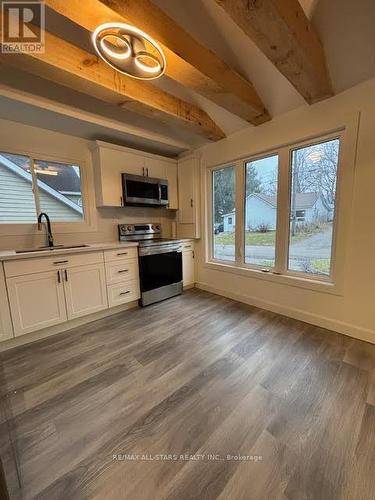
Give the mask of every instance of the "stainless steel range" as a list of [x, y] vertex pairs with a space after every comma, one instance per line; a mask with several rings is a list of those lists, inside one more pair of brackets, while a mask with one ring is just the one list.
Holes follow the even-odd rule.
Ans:
[[122, 241], [137, 241], [139, 244], [139, 260], [140, 282], [141, 294], [140, 305], [145, 306], [181, 294], [183, 289], [182, 280], [182, 245], [180, 241], [171, 239], [163, 239], [161, 236], [161, 227], [159, 223], [151, 224], [121, 224], [118, 226], [119, 232], [119, 239]]

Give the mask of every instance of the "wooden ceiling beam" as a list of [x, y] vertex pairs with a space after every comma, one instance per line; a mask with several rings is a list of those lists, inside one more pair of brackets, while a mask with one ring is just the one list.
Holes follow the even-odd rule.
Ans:
[[91, 0], [45, 0], [46, 5], [63, 16], [89, 31], [94, 31], [97, 26], [106, 22], [121, 22], [130, 23], [145, 31], [160, 43], [167, 59], [166, 76], [189, 88], [234, 114], [255, 125], [268, 121], [270, 117], [265, 107], [252, 84], [224, 63], [211, 51], [199, 43], [179, 26], [157, 6], [146, 0], [107, 1]]
[[215, 0], [233, 20], [291, 83], [305, 99], [310, 104], [334, 95], [325, 59], [324, 50], [319, 38], [305, 14], [298, 0]]
[[136, 80], [130, 77], [125, 76], [113, 69], [98, 57], [83, 50], [47, 32], [45, 36], [46, 51], [42, 53], [4, 54], [0, 52], [0, 62], [11, 65], [23, 70], [87, 94], [92, 95], [104, 101], [121, 106], [127, 109], [175, 126], [184, 127], [192, 132], [199, 134], [213, 141], [220, 140], [226, 136], [203, 109], [175, 97], [159, 89], [148, 82]]

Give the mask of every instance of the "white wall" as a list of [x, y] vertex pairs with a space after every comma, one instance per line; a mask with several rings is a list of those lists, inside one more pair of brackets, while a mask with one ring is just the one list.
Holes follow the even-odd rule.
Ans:
[[[118, 239], [117, 224], [128, 222], [161, 222], [165, 236], [170, 236], [171, 223], [175, 218], [175, 213], [164, 210], [159, 211], [154, 209], [128, 207], [124, 208], [106, 208], [96, 209], [91, 156], [89, 146], [93, 144], [83, 139], [59, 133], [6, 120], [0, 120], [0, 152], [11, 152], [28, 153], [40, 158], [47, 156], [62, 160], [76, 162], [84, 169], [87, 175], [89, 200], [93, 216], [93, 230], [83, 232], [61, 233], [54, 231], [56, 244], [72, 244], [114, 241]], [[24, 234], [12, 235], [0, 223], [0, 249], [7, 249], [31, 247], [37, 245], [45, 244], [45, 237], [44, 233], [35, 232], [35, 226], [31, 226]]]
[[[336, 295], [257, 278], [253, 275], [245, 276], [211, 268], [205, 265], [204, 238], [197, 247], [198, 252], [197, 280], [201, 287], [262, 307], [371, 341], [375, 343], [375, 239], [374, 220], [375, 208], [374, 204], [375, 182], [375, 80], [370, 80], [328, 100], [311, 106], [304, 106], [256, 128], [249, 127], [217, 143], [208, 145], [201, 149], [203, 163], [201, 181], [204, 187], [204, 169], [208, 166], [219, 165], [238, 157], [261, 152], [276, 146], [308, 138], [318, 131], [322, 133], [331, 131], [332, 123], [345, 123], [360, 113], [355, 174], [351, 207], [347, 207], [349, 215], [343, 223], [345, 228], [346, 240], [345, 248], [338, 248], [338, 252], [345, 257], [342, 292]], [[202, 213], [202, 228], [205, 228], [204, 217]], [[202, 199], [203, 207], [206, 200]]]

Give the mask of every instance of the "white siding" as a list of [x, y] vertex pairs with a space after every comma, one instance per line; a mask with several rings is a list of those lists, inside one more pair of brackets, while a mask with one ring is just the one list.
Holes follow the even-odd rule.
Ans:
[[[6, 223], [19, 222], [25, 222], [36, 223], [36, 213], [33, 192], [32, 194], [31, 183], [15, 174], [0, 164], [0, 222]], [[42, 210], [47, 212], [52, 221], [76, 221], [82, 219], [82, 215], [62, 203], [46, 193], [40, 190], [39, 193]]]
[[264, 224], [268, 225], [270, 230], [274, 230], [276, 227], [276, 209], [269, 204], [262, 200], [256, 196], [250, 195], [246, 201], [246, 230], [255, 230], [260, 224]]

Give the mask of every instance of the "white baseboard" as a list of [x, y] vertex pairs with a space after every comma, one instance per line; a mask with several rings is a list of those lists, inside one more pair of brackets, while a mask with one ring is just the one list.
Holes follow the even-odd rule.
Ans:
[[239, 294], [225, 290], [216, 288], [206, 283], [198, 283], [195, 284], [197, 288], [244, 303], [267, 310], [321, 327], [364, 341], [375, 344], [375, 331], [370, 329], [363, 328], [352, 324], [336, 320], [319, 315], [311, 313], [295, 308], [289, 308], [273, 302], [261, 300], [255, 297]]
[[0, 343], [0, 352], [8, 350], [18, 346], [37, 341], [72, 329], [86, 324], [133, 308], [138, 307], [138, 301], [134, 301], [129, 303], [100, 311], [96, 313], [62, 323], [58, 325], [20, 336], [9, 339]]

